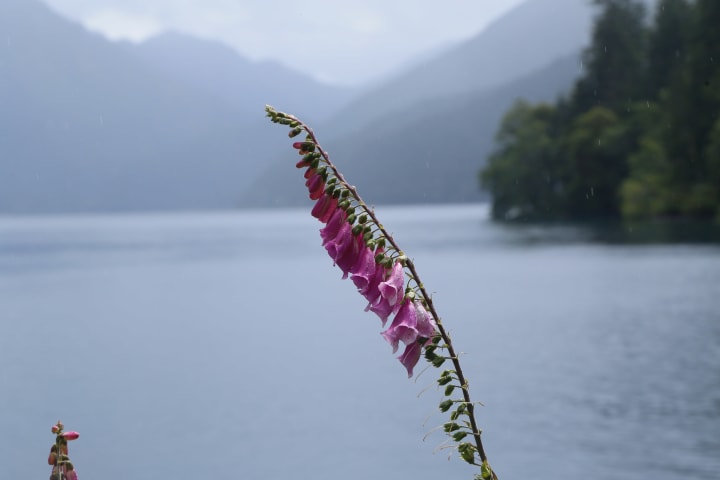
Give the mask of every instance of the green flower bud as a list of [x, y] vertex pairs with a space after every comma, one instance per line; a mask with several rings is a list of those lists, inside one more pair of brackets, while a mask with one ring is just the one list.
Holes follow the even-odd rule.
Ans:
[[453, 440], [457, 441], [458, 442], [465, 438], [468, 434], [467, 432], [463, 431], [458, 431], [460, 432], [455, 432], [452, 436]]
[[448, 385], [445, 390], [444, 392], [445, 396], [450, 396], [456, 387], [453, 385]]
[[348, 190], [344, 190], [342, 196], [344, 197], [342, 198], [346, 198], [350, 195], [350, 191]]
[[359, 235], [361, 233], [362, 229], [362, 225], [354, 225], [352, 229], [352, 235], [355, 236]]
[[[370, 247], [370, 240], [372, 240], [373, 236], [372, 232], [364, 232], [363, 239], [367, 246]], [[359, 226], [362, 228], [362, 225]]]
[[302, 129], [299, 127], [294, 127], [288, 134], [289, 138], [293, 138], [302, 133]]
[[358, 219], [358, 223], [362, 225], [363, 225], [367, 222], [368, 218], [369, 217], [365, 214], [362, 214]]
[[488, 460], [484, 460], [481, 466], [481, 478], [484, 480], [492, 480], [493, 478], [493, 473], [487, 461]]
[[[458, 446], [458, 450], [462, 458], [468, 463], [473, 464], [474, 462], [474, 457], [475, 453], [474, 448], [471, 444], [463, 443]], [[465, 444], [467, 447], [461, 449]]]
[[351, 225], [354, 224], [355, 220], [356, 220], [356, 216], [353, 214], [352, 214], [348, 216], [347, 221], [347, 222], [351, 224]]
[[439, 385], [444, 386], [442, 385], [446, 385], [449, 383], [453, 380], [453, 378], [449, 376], [441, 376], [437, 381]]
[[447, 422], [443, 427], [445, 432], [448, 433], [453, 432], [460, 429], [461, 427], [457, 423], [451, 422]]
[[432, 360], [431, 363], [432, 363], [434, 367], [438, 368], [445, 362], [446, 358], [441, 356], [438, 356]]
[[453, 400], [448, 399], [444, 401], [439, 404], [439, 408], [442, 412], [446, 412], [451, 408], [453, 404]]

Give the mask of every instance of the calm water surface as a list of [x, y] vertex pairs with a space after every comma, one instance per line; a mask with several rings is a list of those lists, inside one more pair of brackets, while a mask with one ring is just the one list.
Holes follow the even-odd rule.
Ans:
[[[303, 210], [241, 213], [0, 218], [0, 410], [0, 455], [7, 478], [47, 478], [46, 455], [53, 438], [48, 429], [59, 418], [82, 434], [69, 451], [81, 478], [124, 479], [399, 479], [472, 478], [474, 471], [455, 458], [448, 462], [440, 432], [423, 437], [446, 419], [435, 410], [439, 400], [432, 369], [410, 381], [379, 334], [381, 326], [320, 247], [316, 222]], [[720, 479], [720, 249], [719, 245], [602, 243], [580, 228], [504, 227], [489, 223], [483, 206], [379, 209], [380, 217], [414, 261], [463, 357], [474, 397], [486, 405], [478, 411], [488, 453], [501, 479]]]

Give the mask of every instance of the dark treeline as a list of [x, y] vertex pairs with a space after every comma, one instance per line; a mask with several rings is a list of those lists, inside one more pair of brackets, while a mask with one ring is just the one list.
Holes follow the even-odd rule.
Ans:
[[649, 19], [643, 3], [635, 0], [593, 0], [600, 10], [594, 26], [591, 44], [583, 54], [582, 73], [570, 93], [555, 104], [532, 105], [520, 100], [505, 116], [497, 134], [497, 147], [480, 175], [483, 186], [493, 195], [493, 218], [524, 220], [566, 220], [612, 218], [648, 218], [665, 217], [720, 218], [720, 0], [659, 0], [655, 14]]

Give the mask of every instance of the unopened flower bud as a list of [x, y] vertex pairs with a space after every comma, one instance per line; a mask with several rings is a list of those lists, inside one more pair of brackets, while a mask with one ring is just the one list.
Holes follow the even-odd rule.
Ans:
[[446, 358], [442, 356], [438, 356], [431, 360], [432, 365], [437, 368], [439, 367], [445, 362]]
[[446, 400], [445, 400], [439, 404], [439, 408], [442, 412], [446, 412], [451, 408], [453, 404], [453, 400], [448, 399]]

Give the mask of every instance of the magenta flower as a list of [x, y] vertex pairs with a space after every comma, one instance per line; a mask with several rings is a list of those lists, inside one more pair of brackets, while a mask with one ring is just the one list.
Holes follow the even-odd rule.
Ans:
[[330, 195], [324, 193], [317, 201], [311, 212], [312, 216], [316, 218], [323, 223], [327, 223], [332, 215], [335, 211], [338, 203], [338, 200]]
[[408, 346], [414, 343], [420, 338], [430, 338], [434, 336], [436, 327], [434, 321], [422, 305], [421, 303], [405, 298], [400, 308], [391, 325], [382, 335], [393, 348], [393, 354], [397, 351], [399, 342], [401, 341]]
[[415, 342], [408, 345], [402, 354], [398, 358], [407, 370], [409, 379], [413, 376], [413, 371], [419, 360], [422, 352], [423, 347], [431, 342], [431, 340], [428, 340], [422, 344]]
[[[366, 247], [364, 243], [362, 234], [353, 235], [352, 231], [352, 227], [345, 219], [345, 212], [338, 208], [343, 214], [334, 213], [333, 215], [325, 228], [321, 230], [321, 235], [323, 239], [323, 245], [334, 262], [343, 272], [343, 279], [347, 278], [350, 271], [358, 262], [358, 260]], [[340, 226], [337, 222], [341, 222]]]
[[404, 273], [402, 265], [396, 261], [387, 279], [383, 281], [378, 285], [379, 297], [375, 302], [370, 302], [366, 309], [374, 312], [380, 317], [384, 325], [390, 315], [395, 313], [399, 310], [401, 301], [403, 297]]
[[321, 175], [317, 173], [316, 169], [309, 169], [308, 172], [312, 172], [306, 182], [306, 187], [308, 188], [309, 192], [310, 199], [316, 200], [320, 198], [324, 193], [325, 183]]
[[347, 224], [346, 220], [347, 216], [346, 212], [340, 208], [336, 208], [330, 217], [325, 227], [320, 230], [320, 235], [323, 241], [323, 247], [325, 247], [327, 243], [336, 238], [341, 227], [345, 224]]
[[363, 251], [366, 247], [363, 240], [362, 234], [352, 235], [352, 226], [347, 231], [347, 233], [343, 233], [344, 237], [343, 241], [339, 244], [339, 248], [335, 256], [333, 257], [336, 265], [343, 271], [343, 279], [347, 278], [352, 268], [357, 262]]

